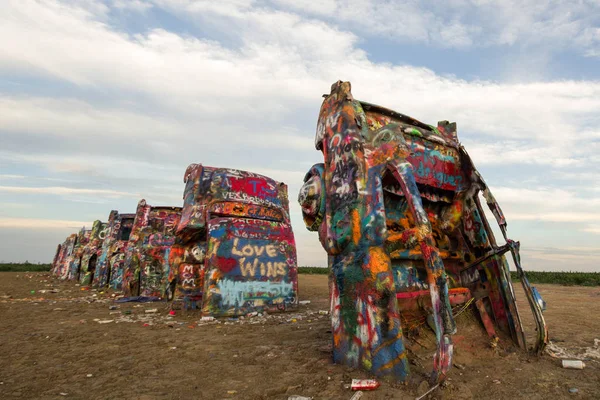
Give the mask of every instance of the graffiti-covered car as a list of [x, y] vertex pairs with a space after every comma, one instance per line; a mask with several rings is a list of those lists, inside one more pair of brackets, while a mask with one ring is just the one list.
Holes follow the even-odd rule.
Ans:
[[[402, 329], [418, 329], [429, 326], [434, 330], [436, 347], [431, 381], [442, 381], [451, 366], [453, 347], [451, 336], [456, 330], [453, 307], [464, 309], [472, 305], [493, 341], [497, 340], [499, 330], [521, 348], [526, 348], [525, 337], [512, 286], [505, 253], [511, 253], [537, 324], [534, 350], [540, 353], [547, 342], [547, 329], [537, 301], [520, 265], [519, 243], [508, 239], [505, 219], [501, 210], [456, 134], [456, 124], [442, 121], [435, 128], [395, 111], [353, 99], [349, 82], [337, 81], [323, 103], [318, 120], [315, 145], [323, 153], [324, 163], [313, 166], [305, 177], [299, 200], [308, 229], [319, 233], [320, 240], [329, 257], [334, 361], [362, 367], [377, 375], [390, 374], [401, 380], [407, 379], [409, 365]], [[480, 201], [482, 196], [496, 218], [506, 243], [498, 246]]]
[[153, 206], [149, 205], [142, 199], [138, 204], [135, 219], [126, 252], [122, 289], [126, 296], [146, 296], [165, 297], [167, 288], [167, 278], [170, 272], [169, 259], [170, 250], [175, 240], [175, 231], [181, 216], [181, 207]]
[[83, 247], [80, 259], [79, 278], [79, 282], [83, 285], [91, 285], [95, 272], [98, 260], [102, 253], [102, 245], [108, 231], [108, 224], [99, 220], [97, 220], [93, 223], [87, 243]]
[[245, 171], [192, 164], [186, 169], [185, 176], [184, 203], [181, 218], [176, 231], [177, 239], [171, 250], [171, 273], [169, 278], [176, 302], [182, 301], [184, 308], [201, 307], [203, 314], [215, 316], [228, 315], [242, 315], [250, 312], [286, 310], [297, 306], [298, 298], [296, 250], [289, 214], [289, 205], [286, 185], [265, 176]]
[[103, 241], [101, 253], [96, 265], [92, 286], [97, 288], [101, 288], [109, 285], [112, 289], [121, 290], [123, 268], [125, 251], [133, 225], [135, 214], [119, 214], [117, 210], [112, 210], [109, 215], [106, 230], [106, 236]]
[[62, 257], [63, 253], [62, 248], [63, 243], [59, 243], [56, 250], [55, 255], [53, 259], [51, 270], [51, 274], [54, 275], [58, 275], [59, 264], [60, 264]]
[[63, 280], [68, 279], [70, 262], [72, 260], [75, 247], [77, 243], [78, 234], [73, 234], [69, 235], [60, 247], [59, 255], [55, 256], [56, 262], [53, 268], [53, 274], [57, 277]]
[[79, 280], [79, 276], [81, 263], [84, 247], [88, 244], [91, 234], [91, 230], [83, 228], [78, 232], [76, 241], [71, 254], [65, 261], [67, 265], [68, 270], [66, 280]]

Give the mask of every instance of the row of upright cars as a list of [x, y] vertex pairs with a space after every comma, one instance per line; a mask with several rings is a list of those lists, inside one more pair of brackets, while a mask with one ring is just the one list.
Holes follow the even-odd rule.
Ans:
[[201, 309], [203, 314], [215, 316], [230, 315], [243, 315], [250, 312], [284, 310], [297, 307], [298, 301], [297, 267], [295, 243], [290, 221], [287, 186], [268, 177], [245, 171], [192, 164], [186, 169], [184, 180], [183, 207], [153, 206], [141, 199], [134, 214], [124, 214], [114, 210], [110, 212], [107, 222], [95, 221], [90, 229], [83, 228], [77, 233], [69, 235], [63, 243], [59, 244], [53, 262], [52, 272], [61, 279], [78, 281], [81, 285], [120, 291], [127, 297], [153, 297], [173, 301], [174, 308]]
[[[477, 317], [465, 320], [489, 337], [494, 348], [501, 338], [526, 350], [526, 337], [517, 304], [506, 254], [510, 254], [537, 327], [532, 350], [540, 355], [548, 343], [548, 330], [542, 314], [544, 303], [539, 294], [530, 284], [520, 263], [520, 243], [509, 238], [504, 214], [458, 137], [456, 124], [441, 120], [435, 127], [395, 111], [353, 98], [350, 82], [336, 81], [322, 103], [314, 145], [322, 154], [324, 162], [313, 165], [306, 175], [298, 199], [306, 227], [317, 234], [328, 257], [333, 361], [367, 369], [375, 375], [393, 374], [396, 379], [406, 380], [409, 372], [409, 348], [404, 342], [431, 328], [436, 348], [430, 384], [443, 380], [452, 366], [453, 343], [451, 337], [458, 330], [455, 318], [472, 305]], [[239, 315], [256, 311], [290, 309], [298, 304], [296, 252], [291, 226], [286, 185], [260, 175], [242, 171], [191, 164], [186, 171], [183, 207], [153, 207], [141, 200], [135, 214], [111, 213], [106, 224], [96, 221], [91, 230], [71, 235], [57, 251], [54, 269], [57, 275], [97, 287], [109, 286], [130, 296], [156, 296], [182, 303], [183, 308], [201, 308], [204, 315]], [[486, 204], [494, 218], [505, 242], [499, 245], [484, 210]]]

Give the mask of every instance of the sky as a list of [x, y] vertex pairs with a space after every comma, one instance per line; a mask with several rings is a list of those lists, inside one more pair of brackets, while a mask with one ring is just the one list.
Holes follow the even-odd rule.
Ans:
[[82, 226], [90, 227], [94, 219], [106, 220], [111, 209], [133, 213], [139, 199], [145, 198], [149, 204], [182, 206], [184, 169], [191, 163], [253, 171], [287, 183], [299, 265], [327, 266], [326, 256], [315, 233], [306, 231], [296, 199], [305, 172], [323, 157], [314, 147], [315, 128], [322, 98], [336, 80], [351, 81], [355, 98], [399, 111], [432, 125], [441, 120], [457, 121], [458, 135], [506, 214], [510, 238], [521, 241], [523, 267], [530, 270], [599, 271], [600, 239], [600, 1], [501, 0], [395, 1], [365, 0], [241, 0], [219, 1], [164, 0], [3, 0], [0, 4], [0, 261], [51, 262], [57, 244]]

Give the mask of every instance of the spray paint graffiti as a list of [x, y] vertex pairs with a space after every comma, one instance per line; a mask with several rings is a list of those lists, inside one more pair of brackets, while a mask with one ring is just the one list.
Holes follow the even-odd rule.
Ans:
[[297, 307], [297, 268], [295, 244], [289, 216], [289, 205], [286, 185], [261, 175], [243, 171], [191, 164], [185, 174], [184, 206], [177, 230], [177, 239], [170, 252], [171, 273], [169, 277], [170, 287], [176, 287], [175, 299], [183, 303], [184, 308], [202, 308], [203, 313], [211, 315], [240, 315], [255, 311], [274, 311]]
[[[525, 347], [524, 337], [504, 254], [510, 249], [518, 260], [518, 244], [507, 239], [507, 245], [498, 247], [479, 203], [479, 194], [483, 192], [500, 225], [505, 227], [504, 217], [456, 135], [456, 124], [443, 121], [432, 127], [400, 113], [353, 99], [349, 82], [335, 82], [322, 105], [316, 132], [316, 149], [322, 151], [325, 163], [311, 167], [298, 196], [307, 229], [318, 232], [322, 245], [329, 255], [331, 303], [334, 361], [364, 368], [378, 375], [390, 374], [400, 380], [405, 380], [409, 372], [400, 321], [410, 326], [410, 318], [429, 319], [434, 329], [437, 346], [431, 380], [435, 382], [444, 378], [450, 368], [453, 348], [450, 336], [456, 331], [451, 306], [468, 302], [473, 297], [479, 301], [482, 320], [490, 320], [488, 313], [493, 315], [497, 326], [511, 335], [516, 343]], [[536, 348], [543, 348], [545, 327], [541, 313], [532, 305], [541, 333]], [[415, 301], [427, 295], [428, 301]]]
[[171, 247], [175, 240], [175, 231], [181, 215], [181, 207], [154, 207], [148, 204], [142, 199], [138, 204], [132, 230], [124, 256], [123, 281], [122, 289], [126, 296], [148, 296], [165, 297], [167, 289], [167, 278], [170, 272], [169, 256]]
[[103, 241], [107, 234], [108, 227], [106, 223], [96, 220], [93, 224], [88, 242], [83, 249], [81, 259], [81, 265], [79, 275], [79, 280], [82, 285], [90, 285], [92, 282], [98, 260], [101, 255]]
[[102, 249], [97, 262], [92, 282], [92, 286], [96, 288], [102, 288], [108, 285], [111, 289], [121, 290], [123, 271], [124, 252], [127, 245], [132, 228], [135, 214], [119, 214], [117, 210], [112, 210], [109, 215], [105, 232], [105, 237], [102, 243]]
[[77, 239], [71, 255], [67, 258], [68, 270], [67, 276], [67, 280], [79, 280], [80, 269], [84, 248], [88, 245], [91, 235], [91, 230], [87, 230], [84, 228], [82, 228], [77, 235]]
[[78, 234], [72, 234], [68, 236], [60, 247], [55, 256], [55, 262], [52, 269], [52, 273], [60, 279], [64, 280], [68, 279], [69, 270], [70, 262], [77, 243]]

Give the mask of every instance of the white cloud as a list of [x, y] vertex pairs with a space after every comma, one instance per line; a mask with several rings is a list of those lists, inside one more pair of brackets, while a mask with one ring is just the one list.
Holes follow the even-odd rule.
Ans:
[[[271, 9], [265, 2], [153, 1], [153, 7], [165, 7], [182, 18], [217, 33], [218, 40], [180, 34], [157, 28], [131, 35], [115, 30], [106, 7], [100, 3], [49, 2], [13, 2], [2, 5], [8, 12], [0, 12], [0, 37], [12, 38], [0, 42], [0, 74], [9, 73], [14, 80], [35, 77], [58, 86], [54, 93], [3, 94], [0, 98], [0, 131], [5, 149], [0, 156], [15, 168], [38, 166], [54, 177], [90, 179], [76, 194], [63, 187], [21, 188], [12, 185], [9, 193], [58, 195], [85, 202], [98, 196], [141, 197], [180, 204], [183, 185], [180, 178], [189, 162], [254, 170], [289, 184], [292, 215], [300, 216], [295, 197], [307, 166], [322, 159], [312, 145], [321, 96], [336, 79], [351, 80], [356, 98], [381, 104], [432, 124], [441, 119], [458, 120], [459, 134], [477, 165], [492, 168], [500, 164], [527, 165], [538, 178], [561, 171], [573, 175], [575, 167], [592, 175], [599, 170], [600, 81], [563, 81], [520, 84], [466, 80], [439, 75], [425, 68], [372, 62], [360, 45], [365, 30], [377, 35], [396, 33], [421, 42], [454, 47], [493, 45], [491, 32], [499, 33], [495, 43], [536, 42], [526, 22], [550, 35], [553, 26], [563, 38], [590, 25], [575, 14], [562, 20], [552, 17], [541, 27], [536, 14], [553, 16], [554, 11], [543, 5], [524, 4], [521, 15], [493, 2], [480, 2], [490, 20], [484, 30], [462, 10], [464, 1], [448, 2], [449, 14], [423, 10], [417, 2], [379, 4], [330, 1], [288, 4], [286, 11]], [[538, 187], [527, 193], [513, 188], [497, 188], [489, 182], [510, 220], [536, 220], [585, 223], [596, 219], [597, 196], [588, 201], [579, 193]], [[325, 264], [316, 235], [302, 231], [302, 222], [295, 222], [301, 264]], [[588, 38], [578, 46], [591, 49], [595, 39], [588, 30]], [[128, 3], [147, 9], [147, 2]], [[306, 19], [298, 9], [315, 16]], [[498, 17], [489, 14], [496, 6]], [[111, 4], [115, 7], [126, 4], [118, 1]], [[4, 175], [21, 175], [13, 170]], [[61, 93], [61, 84], [70, 89]], [[335, 16], [334, 24], [326, 16]]]
[[85, 226], [91, 227], [92, 223], [79, 221], [65, 220], [40, 219], [18, 218], [0, 218], [0, 228], [11, 228], [34, 229], [53, 229], [68, 228], [76, 231]]
[[123, 10], [129, 10], [139, 12], [143, 12], [153, 7], [151, 3], [141, 0], [112, 0], [112, 6], [118, 9]]
[[24, 175], [10, 174], [0, 174], [0, 179], [22, 179], [26, 177]]
[[0, 186], [0, 192], [4, 192], [26, 194], [41, 194], [64, 195], [71, 195], [75, 194], [82, 195], [89, 195], [110, 197], [114, 198], [119, 197], [131, 197], [138, 198], [139, 195], [114, 190], [98, 189], [75, 188], [61, 187], [53, 186], [55, 187], [33, 187], [11, 186]]
[[591, 225], [584, 229], [582, 229], [586, 232], [592, 233], [595, 234], [600, 234], [600, 224], [594, 224], [596, 225]]
[[315, 2], [308, 0], [276, 0], [276, 3], [287, 9], [297, 11], [341, 25], [351, 25], [365, 36], [379, 36], [405, 42], [416, 42], [421, 44], [455, 48], [503, 46], [518, 46], [529, 48], [530, 52], [538, 51], [541, 46], [545, 49], [576, 48], [594, 57], [600, 48], [600, 3], [587, 1], [575, 2], [524, 0], [457, 0], [453, 1], [415, 0], [392, 2], [377, 0], [331, 0]]

